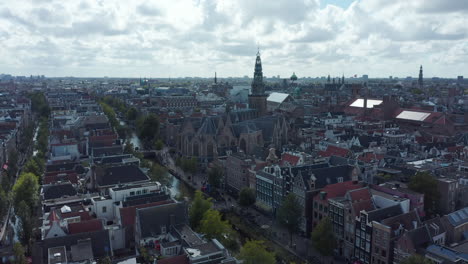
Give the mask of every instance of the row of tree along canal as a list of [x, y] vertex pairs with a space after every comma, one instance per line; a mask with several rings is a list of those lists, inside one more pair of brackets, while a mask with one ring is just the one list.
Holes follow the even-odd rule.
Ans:
[[[157, 134], [153, 131], [154, 127], [159, 130], [159, 123], [152, 117], [143, 118], [134, 108], [129, 108], [124, 106], [119, 99], [105, 98], [101, 100], [101, 104], [105, 113], [108, 117], [112, 126], [115, 128], [120, 138], [125, 140], [130, 147], [124, 149], [131, 151], [141, 159], [143, 159], [143, 155], [140, 155], [142, 151], [146, 149], [146, 145], [150, 145], [149, 146], [158, 144], [158, 140], [152, 139], [151, 140], [154, 144], [144, 143], [149, 140], [147, 135], [152, 133]], [[142, 166], [147, 168], [151, 178], [160, 181], [169, 187], [172, 196], [178, 199], [185, 197], [191, 199], [194, 194], [194, 189], [190, 186], [173, 175], [166, 168], [159, 164], [157, 158], [147, 158], [142, 161]], [[135, 124], [137, 122], [142, 124], [136, 126], [142, 127], [141, 128], [138, 134]], [[143, 134], [145, 139], [141, 140], [139, 134]], [[116, 110], [120, 113], [118, 116], [115, 112]]]

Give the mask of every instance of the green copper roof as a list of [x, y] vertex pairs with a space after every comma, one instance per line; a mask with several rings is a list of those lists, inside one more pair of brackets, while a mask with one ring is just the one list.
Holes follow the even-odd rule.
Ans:
[[291, 80], [296, 81], [298, 78], [295, 74], [294, 72], [293, 74], [290, 78]]

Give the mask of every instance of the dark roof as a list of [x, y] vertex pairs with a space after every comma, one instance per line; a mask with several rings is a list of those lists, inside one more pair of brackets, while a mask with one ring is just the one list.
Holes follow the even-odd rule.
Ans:
[[47, 200], [60, 198], [66, 196], [73, 196], [77, 194], [77, 190], [73, 187], [71, 183], [66, 183], [64, 184], [58, 184], [44, 185], [42, 186], [43, 190], [44, 200]]
[[180, 255], [178, 256], [165, 258], [160, 260], [158, 260], [158, 264], [188, 264], [190, 263], [189, 258], [185, 255]]
[[381, 220], [398, 215], [402, 214], [403, 212], [401, 207], [400, 204], [397, 204], [392, 206], [378, 209], [368, 212], [368, 220], [369, 222], [374, 221], [380, 222]]
[[91, 232], [101, 230], [103, 229], [103, 224], [101, 219], [93, 219], [93, 220], [77, 222], [68, 224], [68, 230], [70, 234], [73, 234]]
[[125, 159], [132, 158], [134, 158], [135, 157], [131, 154], [125, 154], [121, 155], [107, 156], [102, 157], [94, 158], [94, 162], [103, 164], [120, 163]]
[[[161, 234], [161, 227], [164, 226], [166, 227], [166, 231], [169, 232], [171, 226], [187, 223], [187, 211], [185, 203], [171, 203], [147, 208], [137, 209], [136, 214], [137, 221], [139, 224], [140, 233], [142, 238], [148, 237], [152, 237]], [[171, 225], [171, 219], [172, 218], [173, 222]]]
[[362, 147], [368, 148], [370, 144], [370, 143], [375, 142], [378, 144], [376, 145], [380, 145], [380, 144], [382, 140], [382, 137], [377, 137], [365, 135], [363, 135], [358, 137], [360, 143]]
[[143, 195], [139, 195], [135, 196], [127, 197], [123, 204], [124, 207], [131, 206], [139, 205], [145, 203], [150, 203], [163, 201], [171, 199], [170, 198], [170, 196], [165, 193], [161, 192], [159, 193], [150, 193]]
[[428, 231], [425, 226], [421, 226], [421, 227], [408, 231], [407, 230], [407, 235], [411, 240], [412, 241], [415, 248], [421, 247], [423, 248], [427, 247], [432, 240], [429, 235]]
[[352, 180], [352, 173], [355, 167], [348, 165], [344, 165], [340, 166], [320, 168], [312, 170], [312, 172], [316, 179], [315, 182], [315, 188], [322, 188], [330, 184], [338, 183], [338, 178], [343, 177], [342, 181], [348, 181]]
[[109, 230], [99, 230], [101, 231], [87, 233], [71, 234], [67, 236], [50, 238], [36, 243], [34, 247], [32, 259], [33, 259], [33, 263], [48, 263], [47, 259], [48, 255], [48, 249], [53, 247], [62, 246], [66, 247], [67, 251], [71, 251], [71, 246], [78, 244], [82, 240], [90, 239], [92, 246], [92, 251], [95, 258], [99, 258], [111, 254], [111, 246], [109, 238]]
[[79, 163], [72, 162], [72, 163], [54, 164], [50, 165], [46, 165], [46, 172], [64, 171], [68, 171], [75, 170], [75, 168], [78, 164]]
[[121, 145], [114, 145], [116, 146], [102, 147], [96, 147], [92, 148], [92, 155], [95, 157], [107, 156], [112, 155], [119, 155], [123, 153], [123, 149]]
[[444, 224], [443, 225], [442, 220], [438, 215], [437, 217], [427, 220], [423, 223], [427, 226], [428, 231], [432, 237], [443, 233], [446, 232]]
[[121, 222], [122, 226], [133, 226], [135, 223], [136, 209], [139, 208], [143, 208], [152, 207], [164, 204], [173, 203], [175, 202], [172, 200], [163, 200], [165, 201], [153, 202], [125, 207], [119, 208], [120, 212]]
[[118, 166], [105, 168], [105, 169], [97, 167], [96, 170], [96, 181], [99, 186], [105, 186], [121, 184], [129, 183], [134, 182], [149, 181], [149, 177], [137, 166], [133, 165], [126, 165], [122, 166]]

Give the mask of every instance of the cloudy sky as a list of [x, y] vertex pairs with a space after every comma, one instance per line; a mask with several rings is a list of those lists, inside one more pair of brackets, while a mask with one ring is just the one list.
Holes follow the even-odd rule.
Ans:
[[406, 76], [417, 76], [420, 63], [424, 66], [425, 77], [455, 77], [460, 74], [468, 77], [468, 0], [219, 0], [157, 0], [153, 1], [119, 0], [78, 0], [74, 1], [52, 0], [1, 0], [0, 5], [0, 72], [18, 75], [43, 74], [47, 76], [76, 76], [155, 77], [212, 76], [216, 70], [220, 77], [252, 75], [257, 45], [260, 46], [265, 75], [290, 76], [294, 70], [299, 77], [307, 76], [342, 75], [349, 76], [367, 74], [371, 77]]

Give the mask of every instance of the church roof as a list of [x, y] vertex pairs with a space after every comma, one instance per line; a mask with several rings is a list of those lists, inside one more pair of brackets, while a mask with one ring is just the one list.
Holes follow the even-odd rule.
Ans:
[[281, 103], [285, 101], [289, 95], [290, 94], [274, 92], [270, 94], [267, 99], [267, 102], [272, 102]]

